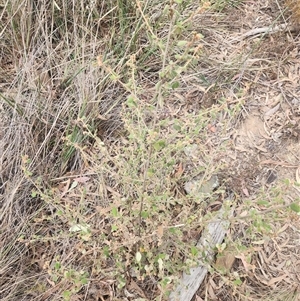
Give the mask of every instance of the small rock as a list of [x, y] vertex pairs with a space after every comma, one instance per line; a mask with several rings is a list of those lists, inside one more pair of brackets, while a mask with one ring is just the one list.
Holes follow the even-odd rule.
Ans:
[[190, 181], [186, 182], [184, 187], [187, 194], [195, 196], [202, 198], [205, 197], [209, 197], [210, 195], [213, 191], [215, 189], [220, 185], [219, 180], [217, 175], [212, 175], [212, 177], [208, 180], [203, 180], [203, 176], [201, 176], [197, 178]]

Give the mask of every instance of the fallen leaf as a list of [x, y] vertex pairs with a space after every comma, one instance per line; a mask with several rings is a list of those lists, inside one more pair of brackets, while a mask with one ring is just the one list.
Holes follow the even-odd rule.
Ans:
[[175, 177], [178, 178], [180, 178], [184, 171], [183, 164], [181, 163], [179, 163], [175, 173]]
[[234, 263], [236, 258], [234, 253], [235, 249], [233, 247], [229, 248], [231, 247], [227, 248], [222, 252], [222, 253], [218, 255], [216, 262], [216, 267], [221, 270], [224, 270], [229, 273]]
[[247, 188], [243, 188], [242, 190], [245, 195], [245, 196], [249, 197], [250, 195]]
[[101, 214], [99, 215], [106, 215], [111, 211], [111, 207], [109, 206], [110, 207], [105, 207], [97, 206], [95, 207], [97, 212]]
[[250, 270], [254, 271], [255, 269], [255, 265], [253, 265], [247, 262], [247, 260], [245, 256], [246, 255], [242, 253], [241, 255], [238, 255], [234, 257], [241, 260], [246, 271], [247, 272], [251, 271]]
[[142, 258], [142, 254], [139, 252], [137, 252], [136, 255], [136, 261], [139, 263], [140, 262]]
[[157, 230], [157, 234], [159, 238], [162, 238], [164, 230], [162, 225], [158, 226]]
[[106, 185], [105, 186], [106, 189], [117, 197], [121, 198], [122, 196], [122, 195], [112, 188], [110, 186]]
[[105, 121], [109, 119], [108, 118], [103, 116], [104, 115], [98, 114], [98, 116], [97, 117], [101, 120]]
[[[145, 295], [143, 291], [135, 281], [131, 280], [130, 284], [129, 284], [128, 288], [136, 293], [141, 297], [146, 299], [147, 300]], [[136, 296], [134, 295], [133, 295], [134, 297]]]
[[84, 232], [88, 232], [90, 227], [88, 226], [90, 225], [84, 225], [86, 226], [79, 224], [75, 224], [71, 226], [69, 230], [71, 232], [80, 232], [80, 231]]
[[248, 215], [248, 211], [244, 210], [243, 212], [240, 212], [242, 213], [238, 216], [242, 217], [246, 217]]
[[61, 195], [61, 199], [68, 191], [70, 183], [70, 179], [67, 180], [67, 181], [60, 183], [62, 184], [66, 184], [63, 189], [63, 191]]
[[74, 181], [78, 182], [79, 183], [84, 183], [90, 180], [90, 178], [88, 177], [82, 176], [84, 177], [79, 177], [74, 179]]
[[55, 287], [55, 285], [56, 285], [54, 281], [53, 281], [48, 278], [46, 278], [47, 282], [53, 287]]
[[208, 291], [210, 298], [210, 300], [218, 300], [218, 299], [215, 293], [214, 294], [214, 290], [211, 284], [209, 284], [208, 287]]
[[214, 125], [210, 125], [209, 123], [208, 128], [208, 130], [213, 133], [216, 133], [217, 129], [216, 128]]
[[279, 102], [276, 106], [268, 110], [264, 115], [266, 117], [268, 117], [272, 115], [277, 112], [280, 107], [280, 103]]
[[99, 67], [102, 67], [103, 65], [103, 58], [100, 54], [97, 58], [97, 62]]

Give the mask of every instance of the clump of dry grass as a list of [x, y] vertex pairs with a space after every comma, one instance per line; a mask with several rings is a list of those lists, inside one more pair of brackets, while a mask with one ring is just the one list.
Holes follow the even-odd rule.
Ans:
[[[151, 198], [161, 195], [157, 210], [165, 210], [166, 206], [176, 206], [164, 204], [174, 194], [175, 180], [167, 180], [176, 162], [170, 157], [181, 154], [183, 145], [176, 148], [174, 132], [166, 141], [162, 136], [158, 141], [155, 132], [161, 128], [166, 133], [168, 125], [164, 124], [165, 110], [160, 108], [162, 117], [157, 117], [155, 101], [162, 106], [167, 96], [178, 84], [174, 79], [183, 72], [197, 53], [196, 47], [190, 55], [185, 49], [186, 41], [172, 49], [177, 42], [171, 34], [182, 38], [186, 29], [179, 19], [189, 20], [194, 12], [183, 9], [184, 17], [170, 7], [160, 14], [156, 14], [160, 3], [146, 3], [143, 8], [139, 2], [129, 1], [91, 2], [88, 7], [84, 1], [74, 3], [38, 1], [15, 2], [5, 1], [1, 13], [2, 54], [1, 59], [1, 113], [4, 117], [1, 121], [1, 181], [2, 197], [1, 223], [2, 227], [1, 264], [3, 268], [1, 279], [1, 300], [14, 300], [18, 295], [33, 299], [70, 299], [72, 295], [79, 295], [87, 284], [92, 285], [92, 279], [99, 276], [102, 282], [121, 288], [127, 283], [126, 269], [130, 266], [141, 239], [155, 231], [156, 224], [147, 230], [137, 220], [150, 209]], [[140, 176], [146, 173], [145, 164], [155, 172], [151, 161], [155, 159], [162, 164], [155, 179], [170, 186], [159, 185], [153, 196], [148, 195], [152, 180], [148, 179], [141, 187]], [[134, 98], [127, 105], [146, 100], [149, 104], [144, 107], [139, 104], [120, 114], [121, 106], [131, 93]], [[87, 181], [87, 176], [90, 183], [77, 192], [82, 200], [78, 203], [77, 197], [70, 194], [78, 183]], [[133, 141], [117, 141], [123, 123], [126, 135], [131, 134]], [[159, 152], [147, 159], [149, 145]], [[151, 129], [151, 124], [139, 124], [149, 118], [157, 120]], [[178, 55], [176, 63], [183, 66], [170, 66], [170, 58]], [[169, 30], [156, 34], [155, 29], [158, 24]], [[194, 33], [189, 46], [197, 44], [199, 40]], [[133, 236], [128, 245], [123, 241], [126, 235]], [[130, 225], [133, 219], [138, 226], [138, 233]], [[155, 77], [159, 80], [159, 89], [152, 82]], [[126, 198], [125, 208], [118, 203]], [[96, 58], [101, 56], [103, 60], [100, 65]], [[167, 144], [166, 153], [159, 154]], [[152, 261], [159, 260], [154, 252]], [[168, 226], [168, 221], [161, 221], [162, 225]], [[151, 60], [156, 71], [151, 71]], [[140, 201], [144, 207], [136, 208]], [[21, 274], [12, 273], [16, 268]], [[98, 232], [102, 226], [108, 229]], [[178, 128], [182, 121], [178, 118]], [[155, 277], [151, 280], [157, 285]]]
[[[111, 45], [107, 45], [107, 35], [111, 36], [109, 43], [114, 44], [114, 33], [109, 29], [120, 28], [118, 14], [122, 13], [113, 1], [105, 4], [91, 2], [89, 8], [82, 0], [72, 4], [61, 1], [6, 1], [1, 8], [1, 55], [0, 59], [1, 77], [1, 141], [0, 145], [1, 161], [1, 257], [1, 300], [15, 300], [17, 295], [27, 295], [28, 288], [35, 287], [35, 282], [44, 279], [44, 272], [37, 272], [33, 262], [34, 252], [30, 246], [20, 242], [21, 237], [30, 237], [38, 234], [33, 220], [45, 206], [43, 196], [32, 198], [32, 190], [37, 184], [42, 191], [51, 190], [51, 179], [61, 176], [68, 171], [81, 169], [84, 165], [81, 155], [83, 144], [89, 148], [93, 140], [86, 132], [96, 135], [101, 131], [106, 134], [113, 132], [118, 123], [119, 116], [114, 113], [114, 106], [123, 100], [122, 88], [112, 82], [98, 67], [94, 62], [99, 52], [108, 53]], [[128, 39], [128, 33], [124, 27], [123, 38]], [[105, 118], [107, 127], [102, 127]]]

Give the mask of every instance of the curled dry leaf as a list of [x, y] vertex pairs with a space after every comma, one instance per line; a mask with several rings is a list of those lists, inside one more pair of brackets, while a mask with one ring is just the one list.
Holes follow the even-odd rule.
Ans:
[[213, 133], [216, 133], [217, 130], [215, 126], [211, 124], [208, 125], [208, 130]]
[[84, 183], [90, 180], [90, 178], [85, 176], [81, 177], [79, 177], [74, 179], [74, 181], [75, 181], [79, 183]]
[[164, 230], [162, 225], [158, 226], [157, 230], [157, 234], [159, 238], [162, 238]]
[[241, 260], [246, 271], [247, 272], [256, 270], [255, 269], [255, 265], [253, 265], [247, 262], [247, 258], [246, 258], [245, 254], [241, 253], [241, 254], [234, 257]]
[[276, 106], [268, 110], [264, 115], [265, 118], [268, 118], [269, 117], [278, 111], [280, 107], [280, 103], [279, 102]]
[[211, 300], [218, 300], [218, 299], [214, 291], [216, 288], [215, 284], [210, 281], [208, 285], [208, 291], [210, 299]]
[[221, 270], [226, 270], [224, 271], [229, 272], [231, 269], [234, 263], [236, 258], [234, 252], [235, 254], [235, 249], [231, 247], [232, 248], [228, 247], [230, 248], [226, 248], [222, 253], [218, 255], [216, 262], [216, 267]]
[[249, 197], [250, 195], [247, 188], [245, 186], [242, 190], [245, 196]]
[[175, 178], [180, 178], [184, 172], [184, 168], [182, 163], [180, 162], [177, 167], [175, 173]]

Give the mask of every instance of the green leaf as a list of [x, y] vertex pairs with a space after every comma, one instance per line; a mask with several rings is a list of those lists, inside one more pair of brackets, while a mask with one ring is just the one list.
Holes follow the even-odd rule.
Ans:
[[120, 290], [122, 288], [126, 285], [126, 281], [123, 277], [119, 277], [118, 281], [119, 280], [118, 286], [117, 286]]
[[180, 85], [178, 81], [174, 81], [176, 82], [173, 82], [171, 86], [173, 90], [174, 89], [175, 89], [179, 87]]
[[55, 262], [54, 267], [54, 269], [59, 270], [61, 268], [61, 264], [59, 262]]
[[113, 216], [114, 217], [118, 217], [118, 211], [117, 207], [113, 207], [111, 211]]
[[149, 168], [147, 172], [147, 175], [150, 177], [154, 175], [155, 175], [155, 170], [153, 168]]
[[186, 45], [187, 45], [188, 41], [182, 40], [180, 41], [178, 41], [177, 45], [180, 47], [182, 47]]
[[31, 194], [32, 198], [35, 198], [37, 195], [37, 191], [33, 190], [32, 190]]
[[82, 285], [86, 285], [88, 282], [87, 276], [86, 275], [82, 275], [84, 276], [81, 276], [80, 281]]
[[174, 129], [178, 131], [181, 131], [181, 126], [180, 125], [175, 123], [173, 126]]
[[89, 232], [89, 227], [88, 225], [74, 224], [74, 225], [70, 227], [69, 231], [72, 232], [79, 232], [81, 231], [86, 233]]
[[103, 253], [107, 258], [110, 254], [110, 252], [108, 251], [110, 251], [108, 246], [104, 246], [103, 249]]
[[111, 73], [110, 78], [112, 81], [117, 81], [119, 78], [120, 77], [116, 74], [112, 74]]
[[300, 205], [297, 203], [293, 203], [290, 205], [290, 209], [298, 214], [300, 213]]
[[171, 234], [175, 234], [176, 232], [176, 228], [172, 227], [171, 228], [170, 226], [169, 231]]
[[153, 146], [156, 151], [160, 151], [161, 150], [166, 146], [166, 142], [164, 140], [160, 140], [156, 142], [153, 144]]
[[69, 301], [71, 297], [72, 294], [71, 291], [67, 291], [69, 290], [63, 292], [63, 296], [64, 300]]
[[193, 246], [191, 248], [191, 253], [193, 256], [197, 256], [198, 255], [198, 251], [197, 247]]
[[112, 231], [113, 232], [118, 230], [118, 226], [116, 225], [112, 225], [111, 229]]
[[268, 206], [269, 204], [269, 202], [265, 200], [261, 200], [257, 202], [260, 206], [261, 205]]
[[233, 283], [238, 286], [240, 286], [242, 283], [241, 279], [237, 278], [239, 279], [234, 280], [234, 282]]
[[165, 277], [167, 278], [162, 279], [161, 283], [163, 287], [165, 287], [172, 282], [171, 278]]
[[183, 55], [177, 54], [175, 55], [175, 59], [179, 61], [183, 59]]
[[70, 271], [65, 271], [64, 273], [64, 277], [67, 278], [71, 278], [73, 273], [72, 274], [72, 270], [68, 270]]
[[149, 217], [149, 213], [146, 211], [142, 211], [141, 215], [143, 219], [144, 218], [148, 218]]
[[78, 184], [78, 182], [76, 181], [74, 181], [71, 186], [69, 190], [69, 191], [75, 188]]
[[137, 105], [136, 101], [135, 101], [133, 96], [132, 95], [128, 97], [126, 102], [128, 106], [128, 107], [132, 108], [133, 107], [137, 107]]
[[30, 177], [34, 174], [28, 170], [24, 170], [24, 173], [29, 177]]

